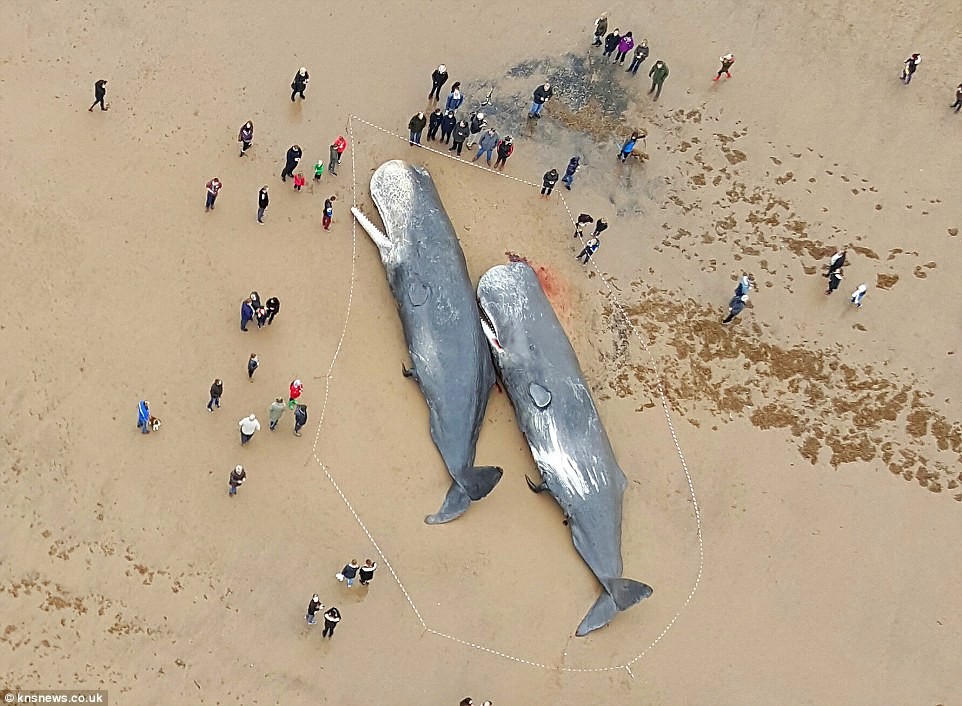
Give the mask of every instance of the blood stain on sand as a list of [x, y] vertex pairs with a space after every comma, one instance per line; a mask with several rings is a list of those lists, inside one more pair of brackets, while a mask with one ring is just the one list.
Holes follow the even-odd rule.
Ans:
[[568, 287], [556, 273], [543, 266], [537, 265], [526, 257], [507, 250], [505, 254], [511, 262], [523, 262], [534, 270], [544, 291], [557, 315], [561, 317], [567, 317], [570, 309], [570, 303], [568, 293]]

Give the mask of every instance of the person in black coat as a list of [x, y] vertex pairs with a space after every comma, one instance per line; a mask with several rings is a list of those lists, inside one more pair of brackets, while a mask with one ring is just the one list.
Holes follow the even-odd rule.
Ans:
[[286, 165], [281, 175], [282, 181], [286, 181], [287, 176], [293, 176], [294, 169], [297, 167], [302, 155], [302, 150], [297, 144], [291, 146], [287, 152], [286, 159]]
[[448, 110], [442, 117], [440, 126], [441, 136], [440, 141], [445, 144], [449, 144], [453, 132], [457, 123], [454, 111]]
[[309, 82], [309, 75], [305, 67], [301, 67], [296, 74], [291, 84], [292, 93], [291, 96], [291, 101], [295, 102], [295, 96], [299, 94], [302, 99], [305, 99], [304, 92]]
[[605, 39], [605, 49], [603, 55], [606, 58], [611, 56], [616, 50], [620, 42], [621, 38], [620, 32], [618, 28], [615, 28]]
[[556, 169], [552, 168], [543, 175], [543, 187], [540, 194], [545, 198], [550, 197], [553, 189], [559, 178], [559, 174]]
[[324, 613], [325, 626], [321, 637], [332, 637], [336, 627], [341, 618], [339, 611], [336, 607], [332, 607]]
[[210, 388], [210, 400], [207, 406], [208, 412], [213, 412], [214, 407], [220, 408], [220, 399], [223, 393], [223, 384], [221, 379], [215, 379]]
[[266, 209], [269, 204], [269, 190], [267, 185], [265, 185], [258, 191], [258, 204], [257, 219], [258, 223], [263, 224], [263, 219]]
[[457, 156], [460, 157], [465, 140], [467, 139], [470, 133], [470, 126], [466, 120], [461, 120], [456, 126], [453, 135], [453, 144], [449, 151], [456, 151]]
[[267, 322], [267, 325], [272, 324], [274, 318], [280, 309], [280, 304], [279, 299], [275, 297], [271, 297], [266, 301], [265, 306], [269, 314]]
[[101, 110], [107, 110], [105, 99], [107, 80], [102, 79], [95, 82], [95, 100], [87, 111], [91, 112], [95, 106], [99, 103], [101, 107]]
[[416, 144], [420, 145], [422, 131], [428, 122], [423, 112], [419, 112], [410, 119], [408, 126], [410, 134], [409, 137], [409, 145], [413, 146]]
[[437, 133], [441, 125], [441, 122], [443, 118], [441, 108], [436, 108], [429, 117], [429, 121], [427, 139], [429, 141], [433, 141], [437, 139]]
[[294, 409], [295, 426], [294, 433], [297, 437], [301, 436], [300, 429], [308, 422], [308, 414], [306, 405], [297, 404]]
[[428, 100], [439, 100], [441, 90], [448, 80], [448, 75], [445, 64], [441, 64], [432, 74], [432, 89], [428, 96]]

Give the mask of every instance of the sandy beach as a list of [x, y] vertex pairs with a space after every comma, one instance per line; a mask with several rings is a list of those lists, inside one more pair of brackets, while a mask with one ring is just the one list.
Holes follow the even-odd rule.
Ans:
[[[625, 2], [454, 6], [438, 2], [264, 5], [11, 0], [0, 7], [0, 109], [3, 224], [0, 429], [0, 689], [106, 689], [112, 704], [458, 704], [463, 697], [509, 704], [960, 704], [956, 656], [962, 651], [962, 611], [957, 596], [962, 520], [962, 245], [957, 144], [962, 117], [948, 109], [962, 74], [962, 6], [948, 2], [696, 2], [647, 7]], [[574, 347], [629, 486], [624, 499], [624, 575], [649, 583], [655, 594], [585, 639], [573, 632], [599, 593], [552, 498], [530, 493], [523, 476], [538, 474], [505, 393], [493, 391], [478, 445], [477, 462], [504, 467], [502, 483], [454, 523], [428, 527], [451, 481], [428, 434], [428, 410], [416, 384], [400, 375], [408, 352], [377, 250], [349, 214], [353, 202], [372, 215], [369, 175], [389, 159], [404, 159], [429, 170], [460, 238], [472, 279], [513, 257], [533, 264]], [[489, 120], [517, 144], [502, 175], [406, 143], [408, 119], [427, 105], [431, 71], [442, 61], [465, 88], [464, 116], [490, 93]], [[601, 12], [652, 47], [635, 78], [590, 47], [593, 21]], [[576, 262], [571, 217], [582, 211], [609, 220], [601, 248], [587, 268]], [[311, 419], [299, 439], [289, 411], [270, 432], [267, 407], [299, 376]], [[238, 331], [238, 305], [251, 289], [283, 303], [272, 327]], [[577, 153], [583, 159], [573, 187], [540, 201], [535, 183]], [[304, 610], [314, 592], [343, 615], [331, 641], [304, 621]], [[372, 585], [348, 589], [333, 576], [352, 558], [379, 562]], [[311, 167], [339, 134], [350, 143], [337, 174], [311, 181]], [[279, 178], [287, 148], [300, 144], [308, 186], [298, 194]], [[748, 308], [730, 325], [719, 323], [741, 273], [755, 275]], [[634, 128], [646, 129], [648, 161], [617, 161], [618, 144]], [[849, 251], [841, 289], [826, 297], [823, 267], [840, 247]], [[546, 79], [557, 89], [540, 120], [525, 119], [531, 92]], [[164, 427], [145, 437], [134, 426], [140, 399], [148, 399]], [[660, 58], [671, 68], [659, 101], [647, 96], [649, 67]], [[290, 79], [301, 65], [311, 72], [305, 101], [290, 102]], [[904, 57], [918, 51], [924, 59], [910, 86], [898, 81]], [[241, 447], [237, 421], [254, 412], [264, 427]], [[256, 125], [252, 150], [238, 157], [237, 130], [248, 119]], [[214, 211], [204, 212], [205, 184], [215, 175], [224, 183]], [[232, 500], [226, 482], [233, 466], [243, 463], [249, 479]], [[256, 223], [257, 191], [266, 183], [272, 196], [263, 226]], [[100, 78], [107, 79], [107, 111], [87, 111]], [[720, 54], [735, 53], [732, 78], [713, 82]], [[212, 379], [224, 380], [222, 408], [206, 412]], [[337, 195], [331, 232], [320, 228], [324, 199]], [[869, 287], [860, 310], [847, 297], [861, 282]], [[250, 383], [244, 366], [252, 352], [262, 364]]]

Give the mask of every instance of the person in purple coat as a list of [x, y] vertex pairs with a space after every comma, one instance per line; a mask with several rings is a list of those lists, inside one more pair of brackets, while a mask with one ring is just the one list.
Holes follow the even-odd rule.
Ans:
[[632, 36], [632, 32], [628, 31], [621, 39], [618, 45], [618, 51], [616, 61], [621, 65], [623, 65], [627, 54], [634, 48], [634, 41]]

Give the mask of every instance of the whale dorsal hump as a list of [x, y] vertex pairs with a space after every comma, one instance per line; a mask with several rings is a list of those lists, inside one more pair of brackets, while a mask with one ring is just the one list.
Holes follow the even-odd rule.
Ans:
[[551, 401], [551, 395], [550, 391], [541, 385], [533, 382], [529, 384], [529, 393], [535, 405], [540, 409], [544, 409], [548, 407]]
[[415, 281], [410, 284], [408, 291], [408, 296], [411, 302], [415, 306], [422, 306], [427, 302], [430, 291], [429, 287], [420, 281]]

